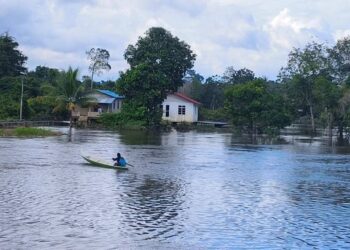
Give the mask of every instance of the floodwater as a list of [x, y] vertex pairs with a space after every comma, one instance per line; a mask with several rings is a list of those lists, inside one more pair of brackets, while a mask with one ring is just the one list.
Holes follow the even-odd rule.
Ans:
[[[350, 148], [329, 146], [323, 140], [286, 136], [273, 142], [269, 141], [258, 145], [249, 144], [247, 140], [226, 133], [184, 132], [155, 133], [131, 132], [126, 133], [90, 130], [74, 130], [72, 141], [68, 140], [67, 135], [57, 137], [25, 139], [13, 138], [0, 138], [0, 249], [305, 249], [350, 249]], [[121, 152], [133, 166], [127, 172], [94, 167], [85, 163], [80, 154], [87, 154], [108, 160]]]

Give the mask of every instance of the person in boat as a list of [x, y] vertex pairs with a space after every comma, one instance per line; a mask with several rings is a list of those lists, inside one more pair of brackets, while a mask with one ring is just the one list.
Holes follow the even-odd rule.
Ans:
[[112, 158], [114, 162], [115, 161], [117, 162], [113, 165], [118, 166], [126, 166], [126, 160], [122, 157], [120, 153], [117, 153], [117, 157], [116, 158]]

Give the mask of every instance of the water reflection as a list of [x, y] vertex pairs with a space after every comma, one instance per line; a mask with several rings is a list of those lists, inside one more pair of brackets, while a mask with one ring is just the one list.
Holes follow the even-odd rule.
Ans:
[[161, 145], [162, 132], [150, 131], [145, 131], [139, 130], [135, 131], [131, 130], [125, 130], [117, 132], [120, 134], [120, 139], [123, 144], [130, 145]]

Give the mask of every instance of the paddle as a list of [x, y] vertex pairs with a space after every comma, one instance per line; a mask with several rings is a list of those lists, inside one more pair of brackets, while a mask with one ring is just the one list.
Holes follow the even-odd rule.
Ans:
[[136, 167], [134, 165], [127, 163], [125, 164], [133, 167]]

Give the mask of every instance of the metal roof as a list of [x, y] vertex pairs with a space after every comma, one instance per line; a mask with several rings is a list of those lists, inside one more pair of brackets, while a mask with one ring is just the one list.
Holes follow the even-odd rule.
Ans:
[[118, 94], [112, 91], [108, 90], [96, 90], [101, 93], [109, 96], [110, 97], [116, 98], [121, 99], [119, 98], [123, 98], [125, 97], [121, 96]]

